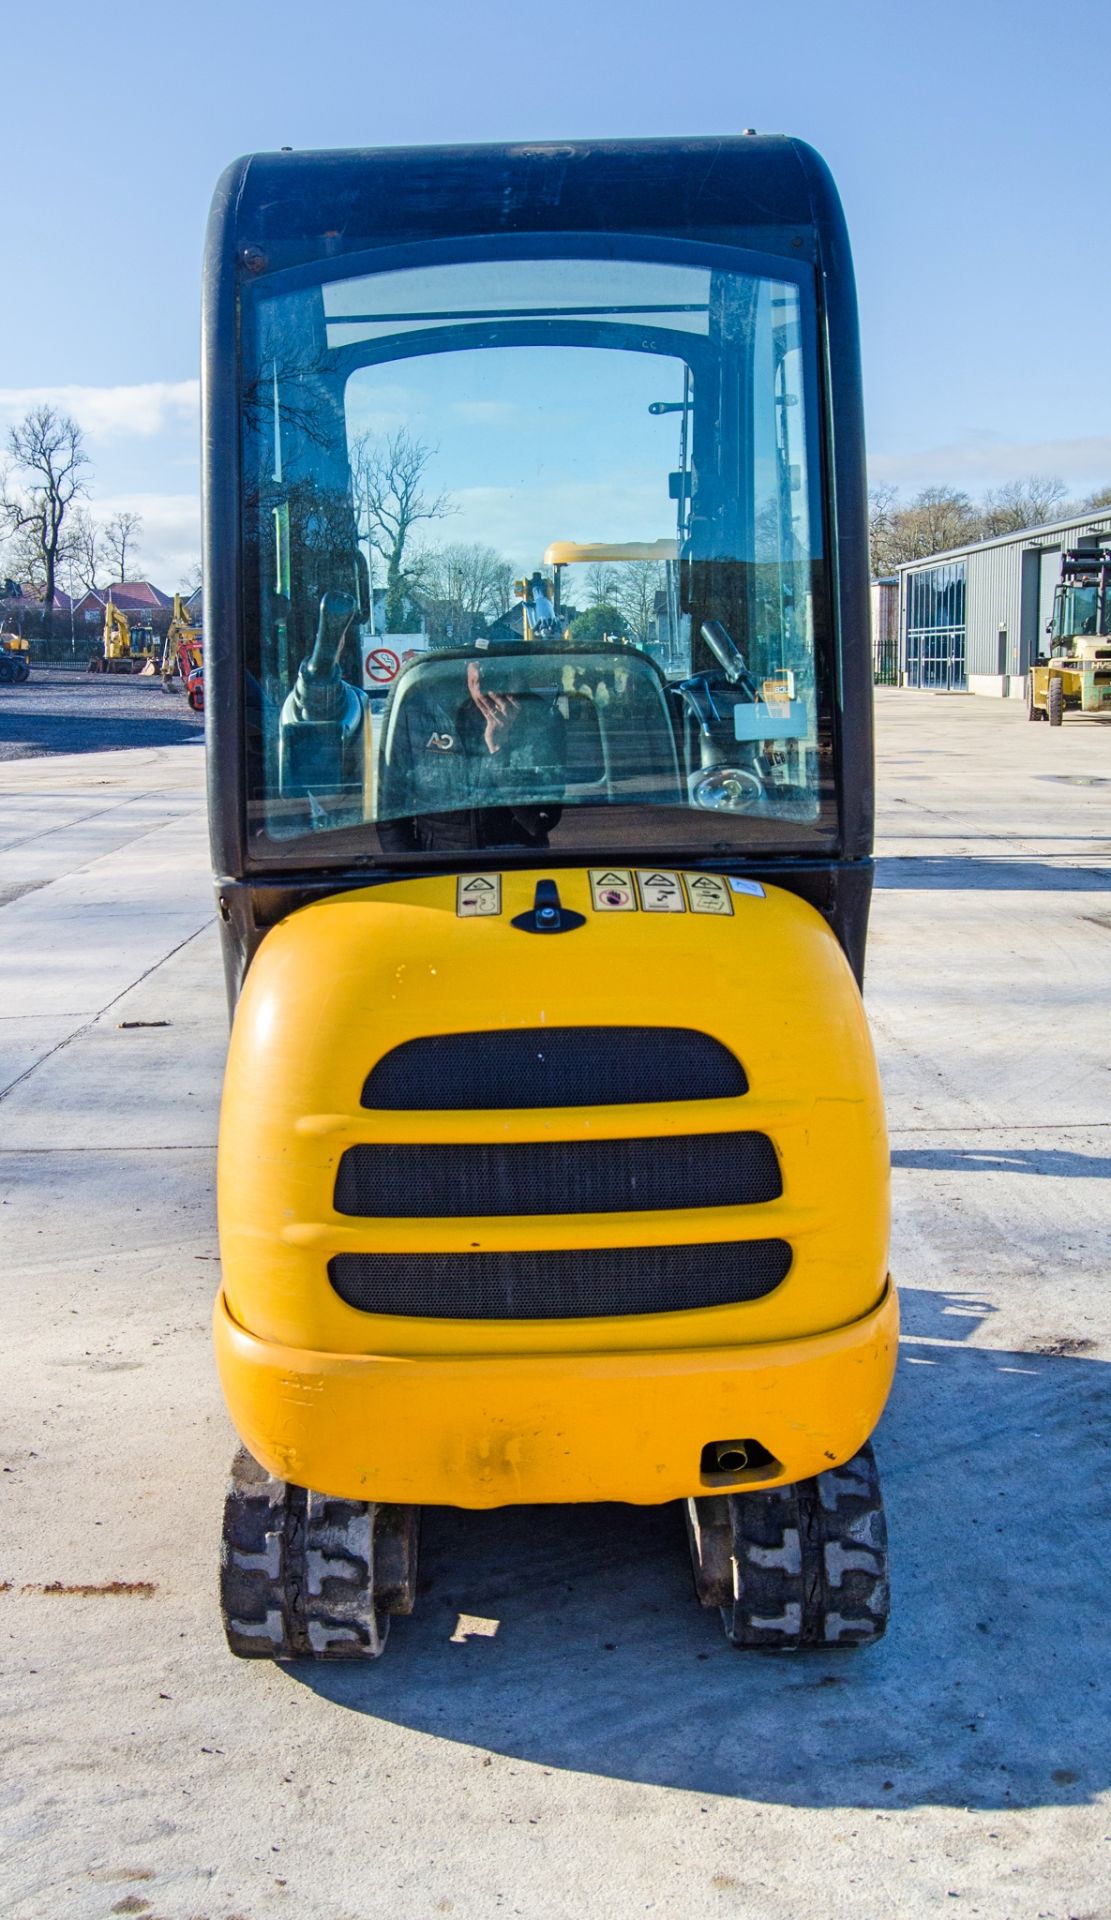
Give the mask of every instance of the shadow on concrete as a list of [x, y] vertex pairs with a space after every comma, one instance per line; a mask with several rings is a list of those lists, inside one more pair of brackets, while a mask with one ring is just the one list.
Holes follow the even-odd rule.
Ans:
[[988, 858], [925, 855], [920, 857], [883, 856], [876, 861], [875, 886], [887, 890], [1018, 891], [1026, 892], [1111, 892], [1111, 868], [1096, 868], [1012, 857]]
[[123, 713], [100, 716], [63, 714], [13, 715], [0, 714], [0, 760], [183, 744], [191, 741], [203, 744], [203, 724], [182, 704], [182, 717], [166, 714]]
[[679, 1506], [645, 1509], [618, 1506], [508, 1509], [478, 1514], [436, 1508], [426, 1514], [421, 1598], [413, 1618], [395, 1621], [385, 1660], [372, 1669], [289, 1667], [288, 1677], [348, 1711], [368, 1715], [368, 1765], [375, 1717], [536, 1765], [790, 1806], [1007, 1808], [1086, 1801], [1111, 1785], [1106, 1606], [1111, 1518], [1105, 1493], [1111, 1425], [1111, 1368], [1094, 1361], [968, 1347], [987, 1310], [974, 1296], [904, 1291], [908, 1340], [877, 1444], [891, 1525], [895, 1593], [892, 1626], [884, 1643], [866, 1653], [747, 1656], [736, 1653], [693, 1597]]
[[1052, 1148], [991, 1146], [962, 1148], [896, 1148], [891, 1151], [892, 1168], [963, 1172], [1006, 1171], [1047, 1176], [1102, 1179], [1111, 1178], [1111, 1157]]

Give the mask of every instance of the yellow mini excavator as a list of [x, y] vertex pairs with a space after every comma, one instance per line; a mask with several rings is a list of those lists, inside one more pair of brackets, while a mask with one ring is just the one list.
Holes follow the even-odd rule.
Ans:
[[[414, 1601], [421, 1507], [580, 1502], [672, 1503], [686, 1522], [695, 1593], [741, 1649], [858, 1648], [881, 1637], [889, 1613], [886, 1528], [872, 1440], [893, 1376], [899, 1315], [888, 1269], [888, 1158], [881, 1094], [860, 991], [872, 876], [872, 738], [864, 449], [853, 278], [840, 204], [822, 161], [789, 137], [259, 155], [229, 168], [214, 197], [205, 268], [205, 585], [209, 808], [232, 1029], [221, 1118], [218, 1178], [222, 1281], [213, 1319], [218, 1372], [239, 1440], [224, 1507], [220, 1599], [229, 1648], [241, 1657], [371, 1660]], [[363, 686], [367, 659], [381, 649], [358, 518], [368, 458], [381, 478], [467, 513], [467, 538], [517, 563], [521, 619], [459, 624], [466, 641], [415, 653], [396, 671], [384, 709]], [[616, 634], [560, 617], [560, 569], [592, 559], [648, 568]], [[416, 578], [400, 535], [390, 565], [398, 582]], [[383, 387], [402, 419], [380, 426]]]
[[203, 641], [201, 629], [192, 622], [186, 612], [181, 594], [175, 592], [171, 617], [158, 663], [152, 656], [142, 668], [142, 675], [149, 677], [159, 673], [164, 687], [169, 688], [175, 679], [180, 679], [190, 707], [197, 712], [203, 711], [204, 701]]
[[150, 647], [136, 645], [136, 637], [126, 614], [119, 609], [110, 597], [106, 602], [101, 651], [91, 656], [88, 663], [88, 671], [118, 674], [130, 674], [142, 672], [151, 656]]
[[30, 678], [30, 651], [28, 639], [24, 635], [0, 630], [0, 684], [23, 684]]

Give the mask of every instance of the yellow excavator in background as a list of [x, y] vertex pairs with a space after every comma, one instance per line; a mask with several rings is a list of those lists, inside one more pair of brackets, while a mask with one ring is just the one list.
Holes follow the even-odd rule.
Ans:
[[14, 684], [26, 682], [30, 674], [30, 655], [29, 642], [24, 636], [3, 630], [0, 634], [0, 684]]
[[168, 688], [175, 677], [180, 677], [190, 706], [196, 712], [203, 712], [203, 642], [202, 629], [192, 623], [187, 614], [180, 593], [174, 593], [172, 617], [165, 638], [160, 661], [156, 664], [152, 655], [141, 671], [148, 678], [159, 672], [164, 687]]
[[151, 658], [149, 648], [136, 647], [128, 618], [109, 598], [106, 604], [101, 654], [91, 655], [87, 671], [123, 674], [142, 671], [144, 663]]

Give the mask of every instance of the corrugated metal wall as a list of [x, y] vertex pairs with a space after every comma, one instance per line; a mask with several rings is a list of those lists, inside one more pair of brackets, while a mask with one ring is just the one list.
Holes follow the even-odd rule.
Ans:
[[[1043, 637], [1045, 598], [1057, 576], [1060, 550], [1074, 546], [1085, 533], [1111, 533], [1111, 509], [1053, 529], [1030, 529], [1003, 543], [955, 551], [946, 558], [964, 558], [966, 565], [966, 675], [1022, 675], [1038, 651]], [[932, 557], [901, 573], [900, 664], [905, 671], [907, 587], [908, 574], [941, 564], [939, 557]], [[1001, 647], [1000, 628], [1006, 631]]]
[[[967, 553], [966, 659], [968, 675], [993, 675], [999, 673], [999, 627], [1006, 628], [1004, 673], [1023, 675], [1040, 643], [1040, 581], [1043, 549], [1052, 549], [1057, 556], [1064, 547], [1074, 546], [1083, 532], [1111, 532], [1111, 511], [1091, 517], [1062, 533], [1028, 532], [1005, 544]], [[1054, 579], [1060, 559], [1049, 560]]]

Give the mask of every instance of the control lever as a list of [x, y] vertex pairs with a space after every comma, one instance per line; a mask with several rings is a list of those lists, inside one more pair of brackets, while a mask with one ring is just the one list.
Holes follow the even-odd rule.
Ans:
[[[676, 688], [698, 725], [699, 762], [703, 774], [725, 772], [721, 778], [736, 779], [745, 797], [738, 801], [731, 786], [723, 798], [715, 786], [713, 799], [704, 797], [703, 788], [709, 789], [708, 782], [702, 781], [696, 793], [698, 804], [733, 809], [751, 804], [750, 792], [762, 793], [762, 782], [755, 770], [733, 767], [738, 755], [733, 738], [733, 717], [739, 705], [757, 702], [760, 687], [724, 626], [717, 621], [703, 623], [701, 633], [723, 672], [706, 671], [679, 682]], [[751, 748], [743, 750], [746, 758], [753, 758]]]
[[749, 671], [743, 655], [722, 623], [716, 620], [704, 622], [700, 629], [702, 638], [719, 663], [731, 686], [738, 686], [754, 700], [758, 697], [758, 687], [754, 677]]
[[700, 732], [704, 737], [710, 737], [713, 727], [721, 724], [722, 717], [714, 699], [712, 683], [713, 677], [710, 673], [702, 673], [676, 683], [676, 689], [682, 696], [698, 724]]
[[294, 686], [281, 708], [279, 750], [279, 786], [283, 797], [309, 798], [315, 824], [331, 824], [328, 808], [319, 804], [331, 796], [346, 795], [360, 806], [365, 783], [370, 696], [344, 680], [338, 664], [346, 635], [358, 606], [353, 594], [332, 589], [321, 596], [313, 651], [302, 660]]
[[342, 691], [345, 685], [340, 674], [339, 659], [350, 623], [358, 605], [353, 594], [337, 590], [328, 590], [320, 598], [316, 636], [312, 653], [302, 661], [291, 699], [296, 705], [298, 718], [307, 721], [332, 719], [342, 703]]

